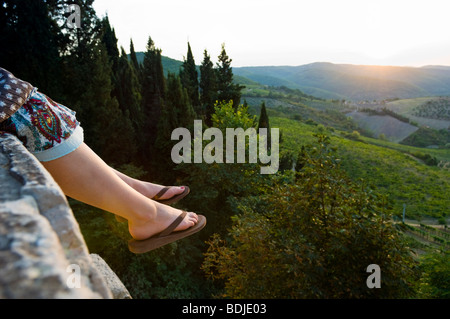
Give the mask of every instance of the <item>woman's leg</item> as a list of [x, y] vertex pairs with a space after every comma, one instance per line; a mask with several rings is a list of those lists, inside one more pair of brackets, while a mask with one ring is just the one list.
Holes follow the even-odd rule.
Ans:
[[[126, 218], [128, 222], [130, 234], [137, 240], [148, 238], [164, 230], [178, 217], [181, 211], [154, 201], [143, 195], [131, 187], [83, 142], [75, 151], [55, 160], [42, 163], [62, 189], [66, 195], [80, 201]], [[175, 230], [180, 231], [195, 225], [198, 219], [197, 215], [189, 212], [182, 222]]]

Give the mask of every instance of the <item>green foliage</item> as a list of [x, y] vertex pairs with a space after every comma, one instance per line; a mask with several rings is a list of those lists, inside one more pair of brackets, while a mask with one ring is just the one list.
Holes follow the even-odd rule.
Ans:
[[[167, 80], [167, 85], [164, 102], [162, 109], [161, 116], [158, 125], [156, 144], [157, 149], [164, 154], [170, 154], [170, 150], [174, 144], [171, 140], [171, 134], [173, 130], [179, 127], [192, 128], [196, 115], [194, 110], [191, 104], [187, 89], [184, 88], [181, 83], [180, 77], [181, 76], [169, 73]], [[165, 159], [160, 161], [164, 163]]]
[[[361, 136], [361, 142], [341, 137], [347, 135], [342, 132], [337, 132], [332, 135], [333, 144], [337, 146], [337, 151], [342, 161], [342, 168], [353, 181], [364, 179], [380, 192], [386, 194], [393, 203], [396, 216], [401, 216], [403, 204], [407, 204], [406, 214], [408, 218], [415, 218], [421, 216], [430, 216], [436, 218], [443, 216], [448, 216], [448, 208], [450, 204], [450, 200], [447, 195], [450, 191], [450, 176], [448, 171], [437, 167], [431, 167], [409, 155], [409, 153], [420, 152], [436, 157], [439, 161], [450, 161], [450, 153], [443, 149], [423, 149], [382, 141]], [[277, 117], [271, 117], [271, 125], [282, 128], [283, 136], [283, 143], [280, 152], [290, 151], [294, 154], [298, 154], [302, 146], [313, 142], [312, 136], [315, 131], [314, 127], [301, 122]]]
[[258, 131], [261, 128], [265, 128], [269, 129], [270, 128], [269, 119], [267, 115], [265, 103], [263, 102], [262, 101], [261, 107], [261, 111], [259, 119], [258, 127]]
[[225, 128], [241, 128], [245, 130], [252, 127], [256, 127], [256, 117], [252, 117], [248, 112], [248, 108], [243, 105], [238, 105], [236, 109], [232, 107], [234, 102], [230, 101], [228, 103], [224, 102], [216, 104], [214, 108], [215, 112], [212, 116], [212, 121], [213, 127], [221, 128], [225, 134]]
[[[411, 280], [413, 260], [390, 220], [391, 211], [384, 198], [361, 184], [354, 184], [347, 179], [339, 168], [339, 160], [335, 157], [326, 137], [318, 135], [318, 141], [307, 155], [305, 165], [298, 175], [297, 183], [287, 183], [286, 175], [273, 185], [273, 191], [252, 201], [244, 201], [240, 206], [241, 214], [235, 217], [229, 240], [222, 240], [217, 236], [212, 238], [203, 266], [206, 273], [212, 278], [224, 281], [224, 296], [234, 298], [396, 298], [412, 296]], [[383, 270], [383, 289], [368, 289], [366, 285], [367, 274], [365, 270], [369, 264], [378, 264]]]
[[400, 143], [406, 145], [422, 147], [426, 147], [431, 145], [435, 145], [443, 147], [450, 142], [450, 131], [445, 129], [437, 130], [431, 128], [425, 127], [420, 127], [417, 131], [410, 135]]
[[142, 101], [141, 89], [138, 70], [134, 66], [129, 60], [123, 48], [122, 49], [121, 55], [118, 61], [118, 65], [115, 78], [116, 80], [116, 87], [115, 91], [118, 102], [123, 114], [123, 118], [126, 120], [128, 119], [132, 122], [132, 126], [134, 130], [134, 139], [137, 139], [137, 132], [140, 132], [143, 126], [141, 105]]
[[[189, 185], [191, 189], [191, 193], [186, 200], [195, 208], [197, 212], [208, 216], [208, 227], [202, 232], [208, 236], [215, 232], [223, 233], [232, 220], [229, 218], [237, 212], [232, 199], [241, 198], [262, 190], [258, 184], [261, 179], [258, 164], [218, 163], [207, 164], [202, 162], [199, 164], [181, 164], [177, 169], [178, 174], [184, 176], [183, 183]], [[213, 127], [220, 129], [225, 140], [226, 137], [226, 128], [242, 128], [245, 130], [256, 127], [256, 117], [252, 116], [247, 112], [247, 108], [241, 105], [234, 109], [232, 102], [226, 103], [220, 103], [215, 106], [215, 112], [212, 116], [212, 123]], [[203, 148], [210, 142], [208, 141], [203, 141]], [[223, 154], [226, 154], [225, 148], [226, 146], [224, 141]]]
[[438, 164], [438, 159], [437, 161], [436, 157], [433, 157], [429, 154], [425, 154], [421, 152], [416, 152], [412, 153], [413, 156], [420, 159], [421, 160], [427, 165], [432, 166], [437, 166]]
[[225, 44], [222, 44], [222, 50], [219, 56], [216, 70], [217, 84], [217, 96], [218, 101], [233, 101], [233, 106], [236, 107], [239, 105], [241, 96], [241, 90], [243, 87], [233, 82], [233, 74], [232, 70], [231, 65], [232, 60], [228, 56], [225, 49]]
[[415, 116], [443, 120], [450, 120], [450, 98], [445, 98], [441, 97], [441, 98], [426, 101], [426, 102], [414, 108], [413, 113]]
[[118, 63], [120, 55], [117, 43], [118, 41], [117, 37], [116, 37], [114, 29], [111, 27], [108, 16], [107, 16], [101, 20], [102, 29], [103, 29], [102, 41], [105, 45], [108, 55], [110, 58], [110, 62], [112, 63], [112, 67], [113, 73], [117, 73]]
[[63, 1], [52, 1], [51, 5], [42, 0], [3, 0], [0, 6], [0, 40], [2, 44], [0, 55], [1, 66], [17, 76], [35, 85], [39, 84], [39, 88], [53, 98], [61, 97], [64, 90], [59, 80], [62, 75], [60, 65], [62, 58], [59, 53], [67, 49], [69, 44], [67, 33], [63, 33], [57, 23], [58, 18], [62, 18], [62, 13], [58, 8]]
[[200, 101], [202, 105], [203, 111], [202, 113], [205, 114], [205, 118], [206, 124], [211, 125], [211, 117], [214, 112], [214, 106], [217, 99], [217, 76], [215, 71], [214, 66], [206, 50], [204, 52], [204, 57], [202, 63], [200, 67], [200, 72], [201, 76], [199, 85], [200, 91]]
[[418, 283], [418, 298], [433, 299], [450, 299], [450, 251], [432, 251], [421, 258], [420, 267], [422, 271], [422, 275]]
[[201, 115], [202, 111], [199, 96], [199, 84], [197, 68], [195, 63], [189, 42], [188, 45], [188, 49], [187, 56], [180, 70], [180, 75], [181, 81], [184, 87], [187, 91], [190, 101], [193, 106], [196, 113]]
[[157, 138], [158, 124], [160, 119], [165, 90], [165, 79], [163, 73], [161, 58], [161, 50], [156, 47], [151, 37], [149, 37], [145, 54], [142, 66], [142, 119], [144, 124], [141, 131], [140, 148], [140, 153], [143, 157], [143, 160], [151, 161], [151, 157], [154, 150], [154, 144]]
[[261, 112], [259, 118], [258, 126], [257, 129], [259, 133], [260, 131], [260, 129], [267, 129], [267, 142], [268, 148], [270, 151], [271, 143], [271, 132], [269, 120], [266, 110], [266, 107], [264, 102], [262, 102], [261, 108]]

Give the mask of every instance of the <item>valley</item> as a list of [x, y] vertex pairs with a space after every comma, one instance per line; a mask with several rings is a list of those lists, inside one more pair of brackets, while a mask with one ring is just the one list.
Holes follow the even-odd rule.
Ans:
[[418, 107], [440, 99], [440, 97], [420, 97], [404, 99], [392, 99], [352, 101], [346, 98], [328, 99], [307, 94], [301, 90], [287, 87], [260, 84], [254, 80], [238, 77], [236, 81], [247, 87], [243, 90], [242, 101], [247, 103], [252, 114], [258, 115], [263, 101], [269, 113], [271, 127], [279, 127], [283, 138], [282, 149], [285, 156], [295, 154], [300, 151], [301, 147], [313, 141], [313, 134], [321, 132], [331, 135], [333, 143], [337, 148], [347, 174], [354, 180], [364, 180], [378, 190], [383, 192], [392, 203], [396, 216], [400, 218], [405, 203], [407, 218], [418, 220], [429, 218], [434, 223], [448, 224], [450, 201], [448, 197], [450, 190], [450, 136], [447, 129], [450, 125], [450, 120], [436, 118], [432, 119], [413, 115]]

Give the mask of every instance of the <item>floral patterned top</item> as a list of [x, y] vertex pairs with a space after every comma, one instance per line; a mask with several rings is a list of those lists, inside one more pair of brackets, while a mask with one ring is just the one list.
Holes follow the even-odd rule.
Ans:
[[0, 123], [7, 119], [11, 116], [19, 109], [20, 109], [27, 99], [34, 88], [30, 83], [24, 81], [17, 78], [10, 72], [0, 67]]

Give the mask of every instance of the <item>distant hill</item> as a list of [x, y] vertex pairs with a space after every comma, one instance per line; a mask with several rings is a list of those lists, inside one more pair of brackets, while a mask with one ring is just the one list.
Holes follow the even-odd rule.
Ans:
[[[184, 62], [177, 60], [164, 56], [162, 56], [162, 61], [164, 72], [167, 77], [168, 72], [178, 74], [181, 66]], [[138, 61], [138, 63], [143, 63], [145, 53], [143, 52], [136, 52], [136, 56]]]
[[377, 100], [393, 98], [413, 98], [425, 96], [433, 96], [450, 95], [450, 67], [442, 66], [428, 66], [420, 68], [384, 66], [372, 66], [324, 63], [321, 62], [298, 66], [281, 66], [247, 67], [233, 68], [234, 74], [245, 77], [262, 84], [274, 86], [285, 86], [299, 89], [308, 94], [324, 98], [341, 99], [347, 99], [355, 101], [368, 100]]
[[[450, 66], [442, 66], [432, 65], [419, 68], [409, 67], [379, 66], [373, 66], [342, 64], [336, 64], [324, 62], [319, 62], [298, 66], [272, 66], [250, 67], [233, 67], [233, 72], [238, 83], [252, 83], [256, 82], [265, 85], [299, 89], [305, 93], [310, 95], [328, 99], [345, 99], [354, 101], [391, 99], [395, 98], [408, 99], [429, 96], [450, 96]], [[169, 72], [178, 73], [183, 62], [162, 55], [162, 61], [165, 74]], [[137, 58], [142, 64], [144, 57], [144, 52], [136, 52]]]

